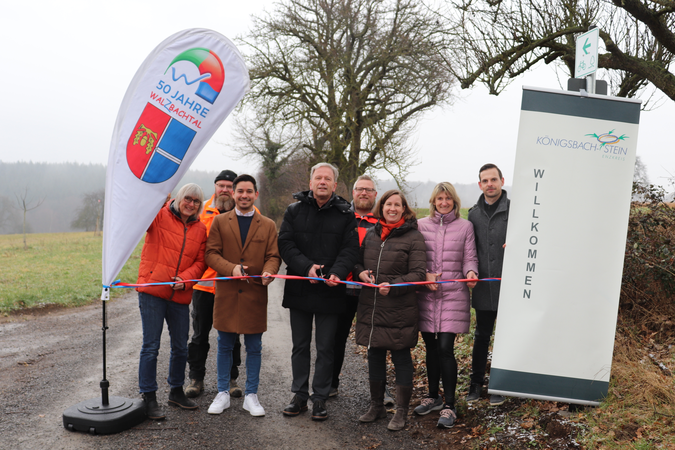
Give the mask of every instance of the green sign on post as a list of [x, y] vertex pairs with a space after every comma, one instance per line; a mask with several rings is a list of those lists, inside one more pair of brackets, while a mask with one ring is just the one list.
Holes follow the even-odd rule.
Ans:
[[577, 37], [576, 41], [575, 64], [575, 78], [583, 78], [596, 72], [598, 65], [598, 50], [599, 28], [595, 28]]

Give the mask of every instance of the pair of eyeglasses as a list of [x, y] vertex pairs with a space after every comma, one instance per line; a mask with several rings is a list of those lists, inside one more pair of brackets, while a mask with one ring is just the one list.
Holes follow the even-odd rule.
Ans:
[[364, 192], [368, 192], [366, 193], [371, 194], [375, 192], [377, 190], [370, 188], [354, 188], [354, 191], [359, 193]]
[[184, 201], [187, 203], [192, 203], [196, 206], [199, 206], [201, 203], [201, 201], [197, 199], [194, 199], [190, 197], [184, 197]]

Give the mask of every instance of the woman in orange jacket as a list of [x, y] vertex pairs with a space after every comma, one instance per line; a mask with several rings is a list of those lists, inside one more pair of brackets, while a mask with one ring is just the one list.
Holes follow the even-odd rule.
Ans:
[[170, 333], [171, 347], [168, 382], [171, 388], [167, 403], [185, 409], [196, 409], [197, 405], [186, 398], [183, 389], [187, 356], [187, 346], [189, 327], [189, 308], [194, 282], [181, 282], [185, 280], [199, 279], [206, 268], [204, 257], [206, 237], [206, 227], [199, 220], [203, 199], [203, 191], [198, 185], [190, 183], [182, 187], [173, 201], [169, 200], [160, 210], [148, 229], [142, 252], [139, 270], [138, 284], [169, 282], [177, 282], [173, 284], [137, 287], [143, 332], [143, 340], [139, 364], [139, 389], [146, 404], [146, 415], [151, 419], [162, 420], [165, 416], [157, 402], [156, 393], [158, 387], [156, 379], [157, 358], [164, 321], [166, 321]]

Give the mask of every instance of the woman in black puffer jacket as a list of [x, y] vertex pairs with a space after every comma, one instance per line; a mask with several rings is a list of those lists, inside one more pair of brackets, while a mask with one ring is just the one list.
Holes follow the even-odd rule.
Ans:
[[367, 413], [360, 417], [360, 422], [372, 422], [387, 415], [383, 402], [386, 381], [386, 353], [390, 350], [396, 373], [397, 411], [387, 428], [398, 431], [404, 427], [412, 391], [413, 366], [410, 349], [416, 345], [418, 338], [418, 310], [415, 286], [388, 287], [392, 284], [423, 281], [426, 277], [426, 246], [423, 236], [417, 229], [417, 221], [403, 194], [397, 190], [390, 190], [385, 193], [375, 206], [373, 213], [380, 221], [366, 234], [360, 250], [360, 258], [355, 270], [361, 281], [378, 285], [378, 288], [364, 286], [359, 298], [356, 329], [356, 343], [368, 347], [368, 356], [371, 405]]

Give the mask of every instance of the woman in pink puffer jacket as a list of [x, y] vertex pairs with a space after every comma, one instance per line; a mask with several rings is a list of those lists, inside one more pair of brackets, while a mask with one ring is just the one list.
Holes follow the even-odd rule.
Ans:
[[[449, 428], [453, 426], [456, 419], [456, 412], [454, 403], [457, 378], [457, 365], [454, 353], [454, 341], [457, 333], [469, 333], [470, 321], [470, 302], [469, 287], [473, 287], [477, 282], [456, 282], [430, 285], [418, 291], [419, 319], [419, 327], [426, 345], [426, 358], [429, 394], [415, 410], [418, 415], [424, 415], [436, 410], [441, 410], [438, 427]], [[418, 221], [418, 228], [424, 236], [427, 249], [427, 282], [443, 279], [478, 279], [478, 266], [473, 227], [472, 223], [460, 217], [461, 202], [454, 187], [449, 182], [442, 182], [435, 187], [430, 198], [430, 216]], [[439, 383], [442, 375], [445, 396], [445, 402], [439, 394]]]

